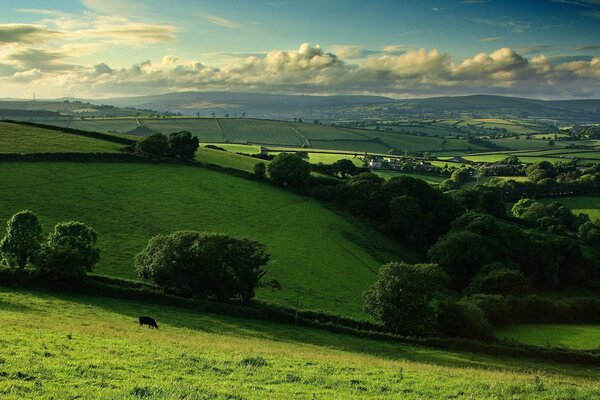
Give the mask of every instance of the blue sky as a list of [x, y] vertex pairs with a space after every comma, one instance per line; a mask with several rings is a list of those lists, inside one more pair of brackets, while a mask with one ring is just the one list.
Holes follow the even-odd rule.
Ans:
[[545, 98], [600, 97], [600, 0], [562, 0], [510, 1], [488, 0], [390, 1], [326, 0], [162, 1], [110, 0], [52, 1], [0, 0], [0, 89], [6, 96], [27, 97], [34, 90], [45, 97], [88, 96], [100, 97], [184, 90], [232, 90], [289, 93], [371, 93], [402, 97], [466, 94], [483, 92]]

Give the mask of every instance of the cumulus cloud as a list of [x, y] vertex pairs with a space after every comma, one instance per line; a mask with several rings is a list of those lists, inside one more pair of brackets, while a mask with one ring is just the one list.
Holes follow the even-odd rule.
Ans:
[[[490, 53], [480, 53], [457, 62], [450, 54], [434, 49], [408, 49], [402, 54], [377, 54], [355, 63], [315, 45], [305, 43], [295, 50], [272, 50], [263, 57], [249, 56], [242, 60], [220, 65], [208, 65], [199, 61], [189, 61], [173, 55], [164, 56], [159, 62], [144, 61], [129, 67], [116, 67], [101, 63], [91, 66], [80, 66], [65, 71], [36, 69], [30, 63], [20, 71], [0, 79], [3, 83], [26, 82], [35, 87], [44, 87], [58, 95], [95, 96], [127, 95], [186, 90], [238, 90], [280, 93], [372, 93], [409, 96], [480, 93], [553, 97], [589, 97], [597, 94], [600, 89], [600, 54], [588, 60], [567, 60], [560, 62], [539, 54], [529, 58], [511, 48], [502, 48]], [[52, 63], [50, 56], [46, 61]]]

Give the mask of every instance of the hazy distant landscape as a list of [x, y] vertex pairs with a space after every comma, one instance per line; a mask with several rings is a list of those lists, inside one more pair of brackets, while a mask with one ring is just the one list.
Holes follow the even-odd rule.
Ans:
[[237, 2], [70, 0], [51, 5], [27, 1], [3, 5], [0, 21], [0, 222], [0, 399], [600, 399], [600, 37], [598, 1], [391, 1]]

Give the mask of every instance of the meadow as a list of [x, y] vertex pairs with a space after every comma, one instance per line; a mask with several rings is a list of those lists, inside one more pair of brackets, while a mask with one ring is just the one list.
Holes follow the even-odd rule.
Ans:
[[503, 339], [510, 339], [522, 343], [540, 346], [545, 346], [562, 347], [583, 350], [587, 350], [600, 349], [600, 325], [557, 324], [519, 324], [498, 329], [495, 333], [498, 338]]
[[[120, 399], [127, 398], [171, 399], [319, 399], [323, 398], [364, 399], [400, 398], [405, 399], [446, 398], [494, 399], [591, 399], [600, 397], [599, 368], [585, 367], [445, 351], [391, 342], [375, 341], [306, 328], [241, 318], [235, 318], [135, 301], [2, 288], [0, 292], [0, 377], [0, 397], [9, 400], [36, 398]], [[160, 325], [157, 330], [139, 326], [136, 319], [140, 315], [153, 315]]]
[[0, 122], [0, 153], [15, 153], [56, 152], [66, 151], [73, 152], [116, 152], [124, 145], [98, 139], [75, 135], [58, 131], [17, 124], [4, 122]]
[[600, 198], [593, 196], [571, 196], [567, 197], [553, 198], [543, 199], [539, 200], [544, 203], [548, 204], [555, 201], [558, 201], [571, 209], [574, 213], [578, 214], [583, 213], [588, 214], [592, 220], [596, 221], [600, 221]]
[[[302, 309], [318, 309], [363, 319], [362, 293], [375, 279], [379, 265], [394, 260], [416, 261], [421, 258], [412, 248], [391, 241], [370, 227], [329, 210], [315, 200], [275, 188], [267, 184], [247, 180], [202, 168], [176, 165], [125, 164], [120, 163], [4, 162], [1, 166], [4, 175], [0, 185], [0, 221], [5, 221], [14, 213], [23, 209], [30, 209], [39, 215], [47, 233], [58, 221], [79, 220], [95, 228], [98, 232], [101, 260], [96, 269], [97, 273], [134, 279], [133, 256], [144, 248], [149, 238], [155, 235], [185, 229], [219, 232], [250, 238], [265, 243], [272, 258], [266, 279], [277, 279], [283, 287], [279, 292], [261, 288], [257, 298], [280, 304], [295, 305], [298, 298]], [[212, 150], [219, 157], [223, 152]]]

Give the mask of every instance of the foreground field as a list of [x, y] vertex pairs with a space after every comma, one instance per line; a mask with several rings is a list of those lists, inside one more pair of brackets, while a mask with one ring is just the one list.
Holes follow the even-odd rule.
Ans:
[[[378, 342], [304, 328], [208, 314], [151, 304], [103, 298], [73, 296], [1, 288], [0, 293], [0, 361], [0, 396], [4, 399], [42, 398], [117, 399], [129, 398], [250, 399], [396, 398], [409, 399], [438, 398], [500, 399], [591, 399], [600, 397], [599, 369], [457, 353], [387, 342]], [[159, 330], [140, 327], [136, 322], [137, 315], [152, 315], [159, 321]]]
[[47, 233], [58, 221], [79, 220], [97, 229], [102, 255], [96, 271], [102, 274], [134, 278], [133, 258], [153, 235], [187, 229], [219, 232], [246, 237], [265, 243], [272, 258], [267, 279], [277, 279], [284, 286], [281, 291], [260, 290], [258, 298], [294, 306], [298, 299], [301, 308], [318, 309], [361, 318], [362, 293], [375, 278], [380, 264], [393, 260], [415, 261], [419, 257], [408, 248], [392, 242], [372, 229], [329, 211], [314, 200], [258, 183], [203, 169], [186, 166], [107, 163], [21, 163], [1, 163], [3, 173], [0, 182], [0, 221], [5, 221], [15, 212], [27, 208], [39, 214]]
[[600, 348], [600, 325], [552, 324], [521, 324], [500, 329], [496, 332], [496, 336], [500, 338], [507, 338], [522, 343], [544, 346], [565, 347], [570, 348], [587, 350]]

